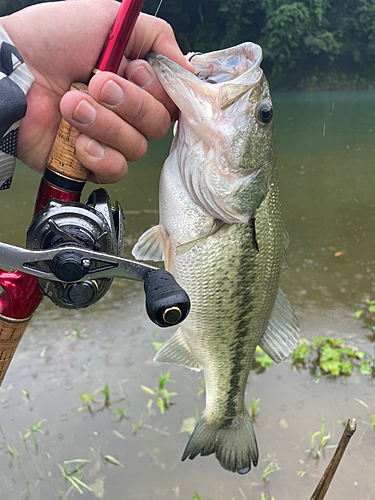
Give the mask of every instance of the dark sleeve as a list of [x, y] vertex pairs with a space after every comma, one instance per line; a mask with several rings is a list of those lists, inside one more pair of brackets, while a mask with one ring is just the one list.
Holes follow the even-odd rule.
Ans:
[[33, 76], [2, 26], [0, 25], [0, 142], [0, 190], [7, 189], [10, 187], [16, 161], [18, 132], [22, 120], [25, 115], [27, 106], [26, 95], [34, 80]]

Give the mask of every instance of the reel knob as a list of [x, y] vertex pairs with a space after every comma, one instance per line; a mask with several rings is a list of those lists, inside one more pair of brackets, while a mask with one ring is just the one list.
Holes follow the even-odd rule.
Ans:
[[146, 306], [147, 314], [154, 323], [161, 327], [166, 327], [175, 325], [183, 321], [189, 313], [190, 307], [190, 301], [188, 296], [184, 290], [179, 286], [172, 275], [167, 271], [158, 269], [154, 269], [147, 274], [144, 280], [144, 288], [146, 296]]

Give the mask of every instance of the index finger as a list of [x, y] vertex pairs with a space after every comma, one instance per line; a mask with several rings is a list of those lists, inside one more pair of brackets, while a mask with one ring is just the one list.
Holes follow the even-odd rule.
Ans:
[[192, 64], [185, 59], [176, 41], [173, 30], [167, 22], [159, 18], [147, 14], [141, 13], [138, 19], [125, 52], [125, 56], [132, 60], [145, 57], [145, 55], [151, 51], [160, 53], [169, 59], [175, 62], [186, 69], [193, 72], [194, 68]]

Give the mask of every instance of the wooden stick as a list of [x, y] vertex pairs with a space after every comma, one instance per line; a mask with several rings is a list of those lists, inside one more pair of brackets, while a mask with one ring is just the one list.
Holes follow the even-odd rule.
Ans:
[[323, 500], [326, 494], [335, 473], [343, 455], [348, 444], [351, 438], [356, 430], [357, 424], [355, 418], [348, 419], [348, 421], [340, 441], [335, 452], [335, 453], [325, 471], [310, 500]]

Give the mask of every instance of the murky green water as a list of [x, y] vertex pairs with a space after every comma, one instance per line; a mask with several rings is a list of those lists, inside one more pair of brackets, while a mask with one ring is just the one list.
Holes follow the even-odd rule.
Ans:
[[[260, 373], [252, 372], [248, 382], [247, 401], [260, 397], [260, 411], [254, 423], [261, 455], [258, 467], [243, 477], [224, 471], [213, 456], [180, 463], [180, 459], [189, 434], [179, 432], [183, 421], [204, 408], [200, 376], [182, 367], [172, 366], [170, 390], [179, 394], [172, 397], [173, 404], [163, 416], [155, 403], [146, 408], [152, 396], [141, 389], [141, 385], [155, 389], [160, 373], [166, 373], [168, 367], [153, 364], [152, 334], [157, 330], [144, 313], [142, 284], [117, 280], [100, 304], [78, 312], [60, 310], [45, 300], [34, 316], [0, 391], [0, 500], [71, 498], [80, 498], [80, 494], [62, 475], [60, 468], [66, 460], [85, 459], [92, 461], [83, 467], [82, 479], [94, 492], [83, 490], [87, 498], [104, 498], [109, 500], [174, 498], [191, 499], [196, 491], [202, 500], [261, 499], [261, 492], [274, 500], [309, 499], [334, 450], [329, 448], [321, 460], [310, 459], [304, 451], [310, 448], [309, 436], [320, 429], [322, 414], [325, 419], [325, 434], [331, 433], [330, 444], [337, 444], [343, 428], [339, 422], [349, 417], [358, 418], [358, 430], [350, 443], [327, 496], [330, 500], [349, 499], [368, 500], [375, 497], [375, 433], [370, 424], [375, 408], [375, 381], [369, 376], [356, 373], [345, 379], [323, 379], [317, 384], [314, 375], [305, 370], [298, 372], [286, 362]], [[289, 266], [282, 286], [295, 307], [300, 320], [302, 337], [327, 336], [340, 337], [368, 352], [373, 353], [372, 329], [351, 315], [368, 298], [375, 297], [374, 222], [375, 218], [374, 173], [375, 96], [370, 93], [320, 94], [275, 96], [276, 130], [284, 217], [290, 237]], [[158, 222], [158, 176], [168, 149], [168, 140], [151, 146], [146, 159], [131, 166], [127, 179], [109, 189], [112, 200], [119, 199], [127, 216], [127, 257], [134, 241], [145, 229]], [[23, 245], [39, 180], [38, 175], [20, 165], [11, 190], [0, 195], [1, 241]], [[74, 413], [82, 403], [77, 393], [102, 389], [107, 381], [113, 403], [103, 409], [103, 394], [96, 395], [92, 415], [86, 410]], [[43, 419], [48, 419], [41, 427], [46, 434], [36, 433], [37, 450], [30, 436], [24, 443], [21, 437], [31, 425]], [[271, 460], [281, 467], [262, 482], [262, 473]], [[164, 341], [174, 331], [170, 329], [158, 333], [155, 340]], [[116, 466], [103, 459], [104, 454], [115, 457], [123, 466]], [[124, 420], [113, 412], [128, 404]], [[71, 332], [77, 328], [85, 335], [75, 339]], [[9, 453], [8, 445], [19, 453], [19, 459]], [[132, 430], [141, 420], [142, 424], [134, 436]], [[301, 479], [296, 472], [302, 469], [307, 471]], [[30, 400], [22, 391], [29, 390]]]

